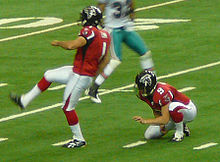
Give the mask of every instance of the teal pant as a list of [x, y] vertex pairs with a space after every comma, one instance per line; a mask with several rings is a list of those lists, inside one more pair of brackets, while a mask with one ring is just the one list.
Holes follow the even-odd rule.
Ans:
[[114, 54], [121, 62], [122, 58], [122, 42], [123, 42], [129, 47], [136, 52], [141, 56], [145, 54], [148, 50], [144, 42], [138, 34], [134, 31], [128, 31], [122, 28], [115, 28], [117, 29], [113, 29], [111, 33], [113, 49]]

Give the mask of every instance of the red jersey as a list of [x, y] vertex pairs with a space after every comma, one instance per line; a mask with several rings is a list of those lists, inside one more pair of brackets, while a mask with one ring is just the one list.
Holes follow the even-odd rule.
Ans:
[[139, 95], [138, 97], [142, 100], [146, 102], [151, 108], [157, 111], [161, 111], [161, 107], [165, 106], [166, 105], [171, 102], [176, 102], [174, 101], [180, 102], [186, 105], [187, 104], [190, 102], [190, 99], [185, 95], [177, 90], [177, 89], [170, 85], [166, 83], [164, 83], [158, 82], [158, 83], [154, 92], [152, 96], [150, 96], [144, 97], [139, 90]]
[[77, 49], [77, 53], [76, 53], [73, 65], [73, 71], [78, 74], [80, 75], [95, 76], [98, 69], [99, 64], [101, 60], [107, 53], [111, 41], [110, 36], [108, 32], [104, 30], [99, 30], [95, 27], [91, 26], [86, 26], [81, 30], [79, 36], [83, 36], [87, 41], [87, 44], [84, 46]]

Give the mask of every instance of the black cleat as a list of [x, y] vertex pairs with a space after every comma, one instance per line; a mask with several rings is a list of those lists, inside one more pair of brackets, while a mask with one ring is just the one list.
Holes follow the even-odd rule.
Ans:
[[12, 94], [11, 92], [10, 96], [9, 96], [12, 101], [22, 109], [20, 110], [24, 110], [25, 108], [21, 102], [21, 96], [19, 96], [15, 94]]
[[62, 147], [69, 148], [74, 148], [85, 147], [86, 143], [85, 141], [82, 141], [75, 139], [63, 145]]
[[183, 131], [186, 137], [190, 136], [190, 130], [188, 126], [184, 123], [183, 124]]
[[90, 87], [88, 94], [89, 95], [91, 100], [95, 103], [101, 103], [101, 99], [99, 98], [98, 91], [96, 90], [92, 90]]
[[176, 132], [170, 140], [170, 142], [182, 142], [184, 138], [184, 136], [178, 135]]

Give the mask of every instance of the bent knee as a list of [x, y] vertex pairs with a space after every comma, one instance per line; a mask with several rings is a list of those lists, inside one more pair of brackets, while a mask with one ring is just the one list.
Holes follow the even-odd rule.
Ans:
[[144, 136], [148, 141], [148, 139], [152, 139], [159, 138], [163, 135], [160, 130], [160, 126], [156, 125], [150, 125], [147, 129], [144, 134]]

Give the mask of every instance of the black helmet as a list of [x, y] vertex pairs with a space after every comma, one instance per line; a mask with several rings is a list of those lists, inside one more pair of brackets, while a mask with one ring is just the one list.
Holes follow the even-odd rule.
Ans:
[[151, 95], [156, 87], [157, 83], [156, 76], [152, 71], [145, 70], [141, 72], [142, 73], [137, 74], [135, 81], [135, 85], [139, 90], [143, 90], [143, 94], [147, 95], [145, 96]]
[[80, 21], [81, 20], [83, 26], [96, 26], [100, 24], [102, 17], [102, 13], [100, 9], [94, 6], [89, 6], [87, 7], [82, 10], [80, 15], [81, 15]]

